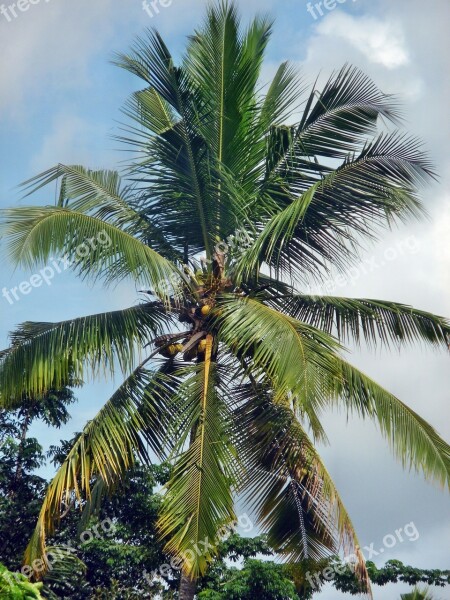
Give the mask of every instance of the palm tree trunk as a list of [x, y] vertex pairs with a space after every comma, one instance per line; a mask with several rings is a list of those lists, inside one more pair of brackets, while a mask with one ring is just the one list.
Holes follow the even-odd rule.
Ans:
[[196, 579], [191, 579], [188, 575], [182, 574], [180, 583], [179, 592], [179, 600], [193, 600], [195, 595], [196, 589]]

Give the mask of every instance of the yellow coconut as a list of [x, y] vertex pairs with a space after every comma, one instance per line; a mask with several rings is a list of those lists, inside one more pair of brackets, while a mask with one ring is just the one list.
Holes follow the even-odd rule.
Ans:
[[206, 350], [206, 341], [207, 340], [203, 339], [199, 342], [197, 349], [199, 353], [204, 353]]
[[171, 358], [175, 356], [179, 353], [182, 348], [182, 344], [172, 344], [167, 347], [161, 350], [160, 353], [163, 356], [167, 358]]
[[211, 311], [211, 306], [207, 305], [203, 305], [201, 309], [201, 312], [203, 316], [207, 316]]

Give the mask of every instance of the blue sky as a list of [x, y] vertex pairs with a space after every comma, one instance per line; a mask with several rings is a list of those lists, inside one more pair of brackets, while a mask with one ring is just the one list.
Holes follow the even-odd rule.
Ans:
[[[349, 281], [335, 294], [396, 300], [450, 316], [450, 216], [447, 106], [449, 102], [447, 24], [450, 16], [448, 1], [437, 0], [431, 5], [420, 0], [346, 0], [327, 10], [323, 2], [314, 19], [303, 0], [242, 0], [238, 2], [245, 17], [257, 10], [271, 13], [277, 20], [263, 75], [268, 80], [278, 62], [289, 59], [300, 67], [308, 83], [320, 73], [322, 79], [348, 61], [365, 70], [383, 90], [401, 96], [408, 129], [423, 138], [441, 174], [439, 183], [423, 191], [431, 220], [390, 233], [368, 253], [368, 260], [384, 266], [359, 271], [356, 281]], [[175, 55], [181, 52], [186, 36], [200, 20], [205, 4], [203, 0], [174, 0], [151, 19], [138, 0], [96, 0], [41, 0], [16, 17], [0, 15], [0, 206], [54, 201], [54, 189], [49, 188], [30, 199], [22, 200], [17, 184], [58, 162], [96, 167], [117, 167], [126, 156], [112, 136], [120, 133], [121, 107], [138, 83], [109, 63], [115, 51], [125, 51], [145, 27], [158, 27]], [[448, 567], [449, 515], [447, 497], [415, 475], [404, 474], [373, 427], [356, 421], [347, 425], [343, 415], [329, 415], [327, 421], [331, 446], [323, 451], [365, 545], [375, 542], [413, 520], [421, 534], [418, 541], [400, 544], [375, 559], [378, 564], [395, 557], [421, 567]], [[448, 439], [450, 435], [448, 400], [449, 379], [448, 358], [441, 354], [411, 349], [402, 355], [362, 351], [351, 358], [427, 418]], [[128, 306], [139, 299], [132, 282], [110, 290], [85, 285], [66, 272], [12, 304], [0, 296], [0, 338], [5, 347], [8, 331], [23, 320], [52, 321]], [[48, 445], [71, 435], [93, 416], [112, 389], [110, 382], [91, 383], [77, 393], [79, 398], [69, 425], [60, 433], [37, 426], [36, 433]], [[0, 287], [10, 289], [29, 279], [32, 273], [13, 270], [1, 242]], [[402, 588], [374, 590], [376, 600], [398, 597]], [[339, 597], [335, 591], [326, 591], [318, 597], [325, 600]], [[417, 244], [412, 252], [406, 241], [413, 238]], [[449, 592], [438, 591], [438, 598], [450, 598]]]

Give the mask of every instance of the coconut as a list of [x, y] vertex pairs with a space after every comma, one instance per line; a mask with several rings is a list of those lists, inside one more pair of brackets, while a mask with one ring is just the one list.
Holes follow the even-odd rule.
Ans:
[[165, 348], [160, 351], [161, 355], [167, 358], [171, 358], [177, 355], [181, 350], [183, 346], [180, 344], [171, 344]]

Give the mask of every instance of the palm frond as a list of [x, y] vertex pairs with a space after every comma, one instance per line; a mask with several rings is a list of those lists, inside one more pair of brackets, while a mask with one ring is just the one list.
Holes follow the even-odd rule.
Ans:
[[66, 208], [49, 206], [43, 207], [28, 206], [2, 210], [2, 229], [8, 242], [10, 255], [15, 263], [29, 268], [53, 260], [55, 255], [63, 261], [63, 269], [68, 264], [71, 268], [87, 277], [104, 279], [106, 283], [118, 283], [121, 279], [132, 278], [142, 285], [150, 287], [164, 300], [170, 299], [183, 277], [175, 265], [129, 233], [111, 224], [89, 215]]
[[123, 111], [130, 119], [135, 120], [139, 127], [144, 127], [147, 131], [156, 135], [160, 136], [174, 128], [178, 120], [178, 118], [173, 108], [155, 89], [150, 87], [134, 93], [128, 101]]
[[287, 62], [283, 62], [279, 67], [265, 95], [261, 108], [261, 114], [260, 118], [264, 125], [266, 133], [271, 130], [269, 128], [284, 122], [290, 117], [298, 102], [303, 89], [301, 86], [301, 80], [295, 68]]
[[63, 505], [68, 506], [75, 502], [80, 502], [91, 497], [91, 486], [94, 479], [99, 476], [107, 488], [114, 486], [134, 463], [137, 456], [142, 461], [149, 461], [147, 445], [159, 456], [163, 458], [167, 426], [170, 421], [170, 398], [176, 390], [177, 382], [175, 378], [140, 367], [133, 372], [92, 420], [87, 425], [74, 444], [49, 486], [41, 509], [36, 527], [25, 554], [25, 563], [32, 566], [34, 560], [42, 558], [45, 554], [45, 540], [54, 530], [60, 519]]
[[[245, 280], [255, 272], [259, 272], [259, 268], [262, 262], [272, 265], [275, 261], [277, 274], [278, 270], [278, 263], [280, 255], [280, 249], [290, 243], [299, 224], [303, 219], [310, 205], [313, 200], [319, 184], [315, 184], [306, 192], [284, 209], [270, 219], [265, 225], [257, 239], [243, 255], [234, 271], [236, 277], [238, 282], [242, 276]], [[274, 261], [274, 252], [278, 250], [277, 256]]]
[[171, 260], [179, 260], [180, 257], [176, 255], [161, 231], [136, 208], [136, 191], [133, 186], [124, 186], [118, 172], [101, 170], [96, 171], [90, 170], [78, 165], [66, 165], [60, 164], [30, 179], [23, 184], [27, 191], [27, 196], [56, 181], [61, 180], [60, 191], [57, 205], [63, 207], [92, 216], [116, 226], [146, 242], [165, 257]]
[[[150, 154], [149, 159], [136, 166], [133, 171], [139, 182], [151, 184], [151, 192], [150, 201], [159, 198], [159, 203], [168, 203], [169, 210], [178, 200], [178, 214], [180, 218], [184, 211], [189, 211], [192, 216], [189, 229], [183, 232], [172, 223], [172, 233], [177, 233], [178, 242], [182, 248], [187, 244], [206, 251], [207, 256], [211, 256], [212, 244], [211, 237], [215, 231], [213, 206], [206, 191], [209, 181], [209, 170], [205, 171], [204, 166], [207, 149], [197, 130], [197, 110], [195, 100], [199, 93], [186, 70], [175, 67], [173, 59], [161, 36], [155, 31], [149, 31], [146, 39], [139, 38], [129, 55], [118, 55], [115, 64], [138, 76], [150, 86], [174, 112], [172, 117], [178, 121], [171, 129], [166, 131], [151, 142], [149, 151], [149, 141], [144, 141], [144, 156]], [[159, 218], [164, 220], [166, 211], [160, 209]], [[165, 177], [161, 178], [161, 168]], [[148, 161], [148, 173], [145, 167]], [[167, 212], [169, 217], [173, 209]], [[156, 168], [152, 168], [152, 164], [156, 164]], [[188, 223], [188, 219], [182, 221]]]
[[396, 123], [399, 118], [399, 112], [394, 98], [382, 93], [368, 77], [356, 68], [346, 65], [337, 73], [332, 75], [320, 93], [314, 85], [304, 107], [301, 122], [289, 127], [283, 125], [273, 128], [268, 139], [268, 159], [261, 192], [261, 200], [264, 204], [264, 195], [271, 193], [282, 185], [287, 189], [293, 182], [303, 180], [303, 186], [331, 170], [323, 164], [323, 158], [347, 159], [350, 154], [360, 153], [368, 135], [374, 134], [379, 116]]
[[240, 26], [236, 4], [231, 3], [226, 5], [209, 7], [204, 25], [193, 37], [189, 46], [185, 65], [200, 92], [202, 101], [202, 113], [199, 119], [199, 126], [203, 136], [217, 160], [232, 172], [239, 179], [248, 156], [248, 150], [245, 144], [255, 117], [255, 92], [264, 54], [271, 32], [271, 20], [264, 18], [258, 18], [253, 21], [247, 31], [240, 33]]
[[217, 306], [219, 338], [239, 360], [246, 362], [249, 371], [256, 380], [261, 378], [269, 380], [277, 398], [282, 400], [287, 396], [291, 397], [295, 405], [308, 419], [316, 437], [324, 437], [317, 412], [326, 400], [327, 391], [325, 385], [327, 380], [322, 373], [327, 372], [332, 379], [339, 374], [336, 370], [335, 353], [339, 346], [336, 341], [327, 334], [276, 311], [254, 298], [239, 299], [229, 296], [221, 299]]
[[318, 560], [338, 551], [342, 546], [346, 556], [354, 555], [357, 563], [357, 574], [370, 590], [367, 572], [354, 527], [334, 484], [317, 451], [293, 413], [287, 406], [272, 402], [270, 390], [263, 386], [248, 385], [236, 390], [238, 405], [236, 416], [240, 429], [238, 436], [245, 466], [249, 476], [244, 480], [243, 491], [246, 498], [257, 513], [264, 531], [268, 533], [268, 543], [291, 562], [313, 559]]
[[389, 347], [391, 343], [398, 344], [409, 344], [422, 341], [438, 347], [443, 346], [448, 349], [450, 341], [450, 324], [445, 318], [401, 304], [381, 300], [289, 294], [284, 297], [276, 297], [268, 302], [292, 317], [336, 336], [342, 342], [353, 341], [360, 342], [362, 338], [370, 345], [381, 343]]
[[[281, 175], [276, 186], [263, 192], [270, 198], [270, 202], [264, 201], [265, 213], [255, 227], [259, 232], [253, 247], [244, 253], [236, 269], [238, 273], [247, 272], [266, 262], [274, 269], [277, 277], [281, 274], [307, 281], [311, 275], [320, 279], [328, 265], [332, 264], [343, 270], [358, 259], [363, 239], [375, 240], [379, 229], [423, 214], [423, 208], [416, 194], [417, 187], [434, 176], [432, 165], [416, 139], [395, 132], [383, 135], [366, 145], [358, 156], [350, 156], [336, 169], [328, 169], [314, 178], [305, 175], [303, 160], [296, 167], [294, 163], [289, 166], [287, 181]], [[285, 234], [282, 226], [289, 222], [289, 235]]]
[[113, 375], [118, 364], [124, 374], [136, 366], [140, 350], [150, 337], [161, 333], [170, 321], [170, 317], [160, 303], [146, 303], [129, 309], [98, 314], [55, 323], [24, 323], [11, 334], [11, 346], [0, 354], [0, 396], [2, 404], [6, 406], [26, 394], [38, 397], [50, 389], [59, 389], [66, 385], [70, 385], [72, 380], [83, 380], [86, 368], [94, 376], [106, 370]]
[[359, 147], [365, 140], [367, 135], [374, 132], [379, 116], [395, 123], [399, 121], [400, 115], [397, 102], [394, 97], [381, 92], [370, 78], [358, 69], [347, 64], [338, 72], [333, 74], [320, 92], [313, 88], [306, 104], [296, 135], [295, 144], [303, 156], [319, 156], [335, 158], [344, 158], [350, 152], [358, 151]]
[[193, 578], [205, 573], [207, 566], [217, 551], [218, 533], [221, 527], [227, 525], [235, 520], [231, 491], [233, 483], [233, 456], [229, 439], [227, 410], [217, 391], [216, 366], [212, 359], [213, 345], [213, 337], [209, 335], [206, 342], [205, 361], [198, 366], [197, 371], [188, 381], [184, 391], [191, 403], [192, 409], [192, 433], [190, 446], [176, 460], [172, 476], [168, 483], [158, 524], [162, 539], [166, 539], [166, 551], [180, 558], [184, 573]]
[[336, 382], [334, 401], [331, 397], [329, 402], [344, 405], [349, 412], [358, 414], [364, 418], [370, 418], [377, 423], [382, 433], [387, 439], [396, 457], [400, 459], [404, 468], [412, 469], [423, 474], [426, 479], [438, 482], [443, 487], [450, 487], [450, 447], [438, 434], [433, 427], [410, 408], [363, 373], [345, 361], [340, 361], [341, 377]]
[[339, 348], [330, 336], [311, 326], [282, 315], [273, 309], [259, 304], [257, 300], [248, 299], [222, 301], [218, 310], [223, 311], [219, 318], [223, 320], [219, 326], [220, 337], [238, 358], [247, 360], [249, 370], [256, 381], [269, 381], [276, 401], [281, 401], [283, 397], [287, 397], [300, 414], [308, 419], [316, 437], [324, 436], [317, 412], [339, 401], [343, 401], [347, 407], [376, 420], [382, 432], [392, 444], [395, 453], [405, 465], [423, 472], [427, 478], [434, 479], [445, 485], [449, 482], [449, 447], [427, 423], [403, 403], [344, 360], [337, 352]]

